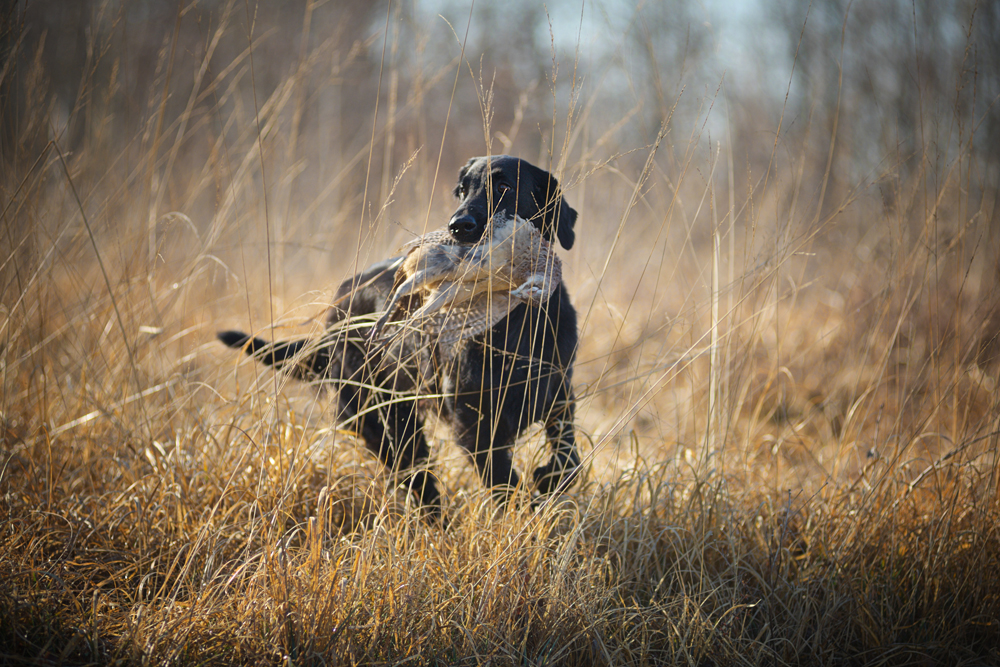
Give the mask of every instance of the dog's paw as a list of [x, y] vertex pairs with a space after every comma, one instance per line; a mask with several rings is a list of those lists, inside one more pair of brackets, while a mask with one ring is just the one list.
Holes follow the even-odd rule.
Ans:
[[541, 494], [546, 495], [567, 489], [575, 483], [580, 469], [580, 460], [576, 452], [558, 452], [553, 454], [548, 463], [536, 469], [533, 473], [535, 487]]

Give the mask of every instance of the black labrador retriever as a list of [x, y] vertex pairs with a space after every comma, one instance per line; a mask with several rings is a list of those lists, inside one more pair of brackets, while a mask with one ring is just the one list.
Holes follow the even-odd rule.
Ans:
[[[562, 283], [543, 305], [520, 303], [491, 329], [466, 340], [445, 358], [434, 349], [415, 350], [405, 341], [388, 347], [372, 346], [368, 336], [373, 318], [356, 317], [381, 312], [392, 293], [397, 258], [390, 258], [343, 282], [327, 318], [327, 332], [320, 340], [270, 343], [235, 330], [218, 333], [219, 339], [230, 347], [241, 348], [261, 362], [284, 370], [299, 379], [323, 383], [337, 390], [342, 420], [352, 423], [368, 447], [389, 468], [404, 474], [403, 480], [434, 516], [440, 515], [440, 497], [436, 481], [425, 468], [429, 452], [423, 429], [423, 407], [434, 396], [443, 417], [451, 424], [459, 444], [469, 452], [484, 483], [490, 486], [498, 503], [505, 504], [520, 478], [512, 466], [511, 449], [518, 435], [533, 423], [544, 422], [551, 455], [547, 463], [534, 470], [533, 483], [542, 495], [566, 489], [574, 480], [581, 462], [575, 445], [572, 367], [578, 340], [576, 312]], [[544, 170], [511, 156], [475, 157], [461, 169], [454, 193], [461, 201], [447, 229], [458, 244], [479, 242], [493, 214], [517, 215], [532, 222], [548, 240], [568, 249], [574, 244], [577, 213], [564, 201], [556, 178]]]

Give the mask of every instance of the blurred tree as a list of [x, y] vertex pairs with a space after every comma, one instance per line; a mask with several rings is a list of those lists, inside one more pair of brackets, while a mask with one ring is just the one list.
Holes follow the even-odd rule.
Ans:
[[[961, 151], [973, 147], [985, 168], [996, 169], [999, 153], [996, 148], [997, 117], [996, 99], [1000, 77], [998, 3], [967, 0], [862, 3], [849, 0], [816, 0], [809, 5], [783, 0], [772, 5], [777, 23], [784, 27], [789, 59], [796, 57], [796, 70], [782, 134], [801, 140], [811, 153], [806, 159], [806, 182], [826, 212], [840, 200], [846, 189], [868, 177], [882, 174], [890, 185], [900, 183], [919, 173], [943, 175], [943, 167]], [[882, 188], [884, 202], [891, 206], [897, 205], [898, 187]], [[829, 158], [830, 174], [825, 200], [819, 201]], [[980, 119], [984, 124], [972, 133]]]

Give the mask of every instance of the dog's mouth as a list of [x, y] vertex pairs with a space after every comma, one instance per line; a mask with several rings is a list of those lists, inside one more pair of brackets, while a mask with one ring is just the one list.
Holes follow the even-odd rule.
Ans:
[[507, 232], [506, 227], [516, 220], [516, 216], [512, 214], [508, 214], [498, 211], [489, 219], [480, 238], [475, 244], [478, 245], [485, 245], [491, 243], [499, 230], [502, 233]]
[[480, 227], [471, 215], [454, 216], [448, 226], [448, 230], [455, 242], [462, 245], [480, 245], [489, 242], [497, 228], [501, 227], [512, 220], [516, 216], [498, 211], [492, 215], [484, 226]]

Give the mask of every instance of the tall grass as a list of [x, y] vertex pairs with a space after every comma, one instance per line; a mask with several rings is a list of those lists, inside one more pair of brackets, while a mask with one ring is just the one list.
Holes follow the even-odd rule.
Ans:
[[[678, 126], [659, 89], [611, 119], [602, 88], [555, 55], [542, 81], [511, 96], [463, 46], [464, 24], [454, 23], [454, 52], [444, 64], [431, 57], [432, 30], [405, 42], [392, 6], [368, 35], [316, 37], [320, 9], [307, 2], [301, 24], [269, 35], [248, 6], [231, 3], [206, 14], [197, 41], [187, 41], [182, 10], [151, 30], [156, 65], [137, 94], [119, 13], [96, 18], [73, 105], [63, 108], [40, 42], [10, 23], [1, 86], [14, 133], [4, 143], [0, 433], [0, 656], [3, 663], [362, 664], [991, 664], [1000, 662], [1000, 499], [996, 176], [956, 113], [951, 141], [911, 155], [891, 154], [853, 181], [831, 174], [838, 123], [821, 151], [784, 133], [779, 123], [755, 129], [761, 164], [714, 136], [727, 93], [708, 94], [690, 126]], [[578, 442], [587, 460], [583, 483], [544, 507], [499, 513], [446, 429], [435, 430], [435, 469], [443, 481], [448, 529], [428, 525], [335, 413], [330, 397], [288, 382], [214, 342], [215, 330], [237, 326], [281, 338], [316, 334], [336, 283], [417, 233], [445, 222], [451, 176], [467, 156], [505, 149], [555, 169], [580, 217], [577, 248], [565, 255], [565, 278], [580, 316]], [[619, 135], [650, 108], [665, 110], [648, 142], [629, 143]], [[531, 430], [515, 454], [521, 471], [539, 465], [545, 434]], [[281, 39], [296, 45], [283, 73], [266, 64]], [[549, 122], [527, 130], [526, 116]]]

